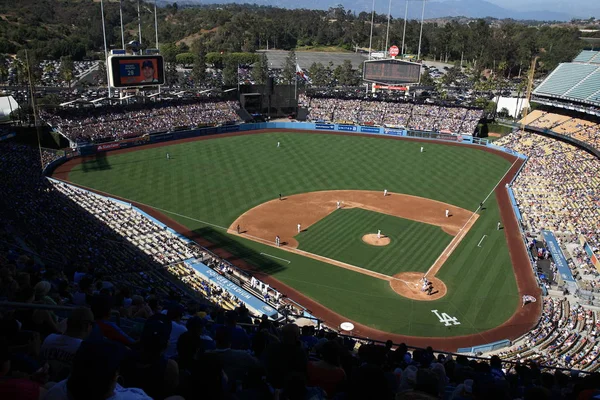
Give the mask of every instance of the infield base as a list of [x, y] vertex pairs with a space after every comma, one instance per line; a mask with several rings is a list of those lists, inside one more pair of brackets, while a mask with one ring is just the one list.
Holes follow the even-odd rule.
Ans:
[[447, 289], [443, 281], [435, 277], [428, 277], [428, 279], [433, 285], [433, 290], [431, 295], [428, 295], [426, 291], [421, 291], [422, 287], [422, 279], [425, 274], [418, 272], [401, 272], [403, 273], [396, 274], [390, 282], [390, 286], [399, 295], [412, 299], [422, 301], [430, 301], [437, 300], [446, 295]]

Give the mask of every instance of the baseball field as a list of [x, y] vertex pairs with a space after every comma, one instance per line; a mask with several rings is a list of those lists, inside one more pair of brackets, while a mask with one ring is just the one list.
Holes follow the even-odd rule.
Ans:
[[[510, 249], [510, 233], [517, 227], [510, 211], [497, 201], [515, 159], [469, 146], [347, 135], [271, 131], [251, 134], [214, 136], [200, 140], [140, 147], [69, 161], [54, 174], [79, 185], [135, 202], [201, 243], [219, 251], [237, 265], [255, 272], [258, 276], [329, 322], [352, 321], [356, 326], [355, 333], [375, 337], [425, 339], [441, 348], [486, 343], [519, 333], [531, 327], [533, 309], [522, 309], [519, 296], [531, 283], [523, 267], [514, 265], [520, 249]], [[426, 274], [434, 284], [431, 297], [421, 290], [420, 278]], [[275, 246], [275, 236], [281, 237], [281, 247]]]

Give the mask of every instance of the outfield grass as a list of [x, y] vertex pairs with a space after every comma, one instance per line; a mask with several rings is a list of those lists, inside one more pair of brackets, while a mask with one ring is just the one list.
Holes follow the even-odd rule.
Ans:
[[[425, 144], [425, 153], [418, 152], [422, 143], [350, 136], [274, 132], [208, 140], [148, 149], [91, 160], [75, 168], [69, 176], [74, 182], [155, 207], [199, 234], [221, 245], [235, 255], [241, 257], [282, 281], [344, 316], [382, 330], [409, 335], [446, 336], [470, 334], [495, 327], [510, 317], [517, 306], [517, 289], [503, 231], [495, 231], [500, 212], [492, 195], [478, 221], [438, 274], [450, 290], [447, 296], [435, 302], [412, 301], [396, 295], [386, 282], [235, 236], [226, 234], [224, 230], [243, 212], [278, 196], [322, 190], [348, 189], [383, 190], [420, 196], [445, 202], [474, 211], [481, 200], [487, 196], [511, 165], [500, 157], [465, 146], [447, 146], [435, 143]], [[431, 312], [433, 308], [459, 318], [461, 325], [446, 328]], [[289, 260], [290, 264], [262, 256], [261, 251]], [[414, 246], [414, 257], [426, 252], [423, 246]], [[488, 235], [479, 249], [476, 245], [484, 234]], [[432, 250], [430, 257], [437, 257], [441, 251]], [[275, 147], [280, 140], [282, 148]], [[172, 160], [166, 160], [167, 151]]]
[[[358, 208], [337, 210], [296, 236], [301, 250], [327, 257], [391, 276], [401, 272], [426, 272], [450, 242], [453, 238], [439, 227]], [[391, 241], [389, 245], [380, 247], [367, 244], [362, 241], [363, 234], [376, 233], [380, 229]]]

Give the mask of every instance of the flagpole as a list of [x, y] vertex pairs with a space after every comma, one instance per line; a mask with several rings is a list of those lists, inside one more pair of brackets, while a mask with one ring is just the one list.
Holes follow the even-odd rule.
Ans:
[[421, 20], [421, 24], [419, 40], [419, 45], [418, 50], [417, 61], [421, 60], [420, 59], [421, 50], [422, 36], [423, 30], [424, 18], [425, 4], [426, 0], [422, 0], [423, 2], [422, 13]]
[[104, 42], [105, 60], [105, 67], [107, 75], [107, 87], [109, 100], [109, 104], [112, 100], [112, 93], [110, 85], [109, 69], [108, 62], [108, 55], [107, 44], [105, 26], [104, 9], [103, 4], [103, 0], [101, 0], [101, 6], [102, 22], [103, 38]]

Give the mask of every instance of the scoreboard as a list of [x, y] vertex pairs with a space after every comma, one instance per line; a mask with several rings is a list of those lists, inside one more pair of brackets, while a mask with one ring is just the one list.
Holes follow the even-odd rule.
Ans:
[[421, 69], [421, 64], [413, 62], [391, 59], [387, 59], [383, 60], [370, 60], [364, 62], [363, 71], [363, 81], [388, 84], [412, 83], [416, 83], [419, 81]]
[[165, 81], [164, 74], [164, 66], [163, 57], [159, 55], [145, 55], [141, 56], [121, 55], [114, 55], [109, 57], [108, 64], [110, 82], [110, 86], [118, 88], [163, 85]]

